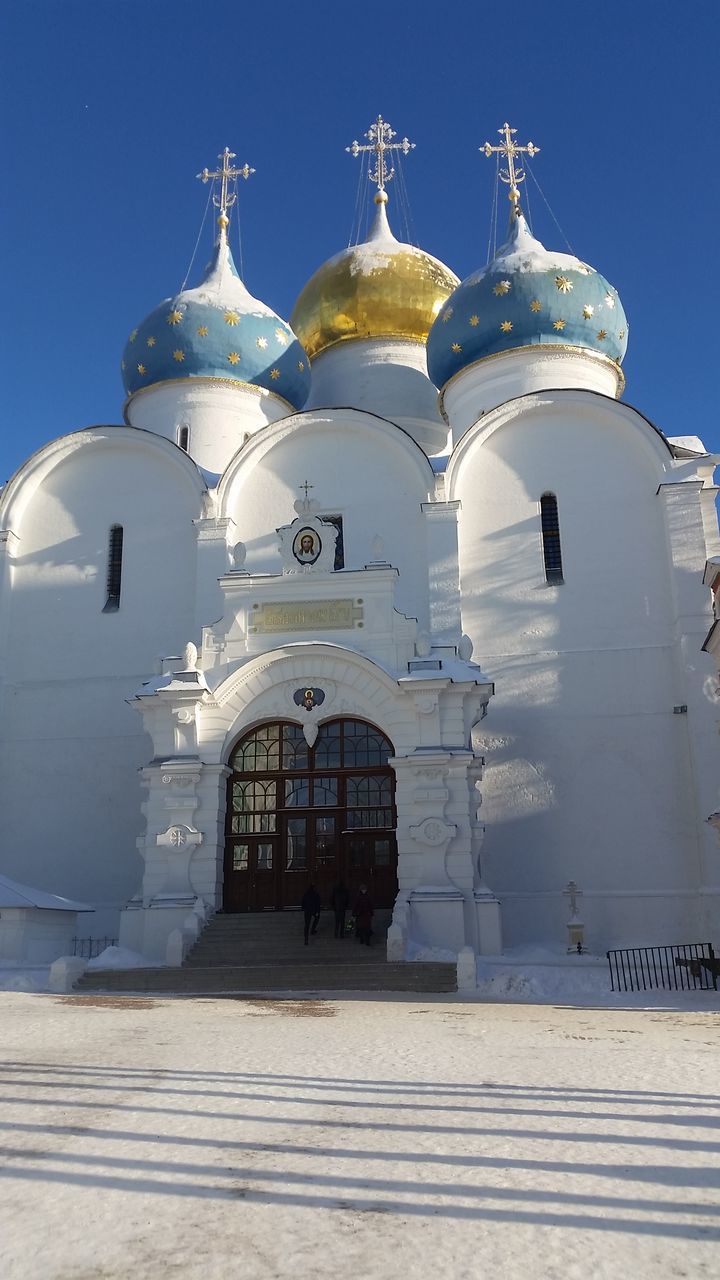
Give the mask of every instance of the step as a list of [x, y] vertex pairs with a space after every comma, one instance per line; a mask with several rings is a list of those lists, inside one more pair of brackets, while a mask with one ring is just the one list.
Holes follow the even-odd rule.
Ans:
[[75, 986], [79, 994], [99, 991], [145, 992], [183, 994], [217, 994], [225, 992], [292, 991], [349, 991], [454, 992], [456, 988], [456, 970], [454, 965], [437, 963], [390, 963], [380, 961], [359, 967], [352, 964], [320, 966], [316, 964], [215, 966], [202, 968], [148, 968], [128, 970], [87, 971]]

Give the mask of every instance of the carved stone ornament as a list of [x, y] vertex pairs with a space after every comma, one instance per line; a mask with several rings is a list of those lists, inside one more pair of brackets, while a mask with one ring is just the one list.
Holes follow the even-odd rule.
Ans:
[[276, 529], [280, 539], [279, 548], [283, 563], [283, 574], [293, 574], [318, 572], [327, 573], [334, 571], [335, 552], [338, 530], [335, 525], [307, 512], [303, 512], [290, 524]]
[[455, 834], [457, 829], [455, 824], [447, 823], [442, 817], [428, 817], [423, 822], [409, 828], [410, 834], [417, 842], [425, 844], [431, 847], [437, 847], [449, 841]]
[[237, 542], [230, 552], [230, 559], [232, 566], [235, 571], [241, 570], [246, 560], [247, 550], [244, 542]]
[[173, 824], [164, 832], [156, 835], [156, 842], [158, 846], [171, 848], [179, 850], [188, 845], [199, 845], [202, 841], [203, 837], [202, 833], [195, 829], [183, 824]]
[[187, 671], [193, 671], [197, 669], [198, 653], [197, 646], [191, 642], [184, 647], [182, 659], [184, 664], [183, 670]]

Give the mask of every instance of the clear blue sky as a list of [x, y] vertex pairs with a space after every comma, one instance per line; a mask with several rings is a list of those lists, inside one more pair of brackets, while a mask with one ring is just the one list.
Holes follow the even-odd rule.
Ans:
[[[1, 482], [43, 441], [89, 424], [121, 421], [120, 355], [129, 329], [182, 282], [195, 244], [207, 193], [193, 176], [227, 144], [258, 171], [241, 193], [245, 276], [249, 289], [287, 318], [300, 288], [318, 265], [348, 242], [354, 212], [358, 164], [343, 150], [379, 113], [418, 144], [404, 166], [417, 242], [464, 276], [486, 260], [494, 167], [477, 149], [507, 119], [542, 148], [533, 168], [573, 249], [618, 287], [630, 322], [626, 397], [670, 435], [700, 433], [710, 447], [720, 448], [716, 384], [718, 329], [718, 58], [720, 7], [716, 0], [629, 0], [486, 3], [482, 0], [257, 3], [229, 0], [5, 0], [1, 19], [0, 112], [5, 200], [0, 222], [3, 263]], [[534, 232], [551, 247], [566, 247], [537, 195], [532, 203]], [[207, 226], [192, 278], [209, 255], [211, 232]]]

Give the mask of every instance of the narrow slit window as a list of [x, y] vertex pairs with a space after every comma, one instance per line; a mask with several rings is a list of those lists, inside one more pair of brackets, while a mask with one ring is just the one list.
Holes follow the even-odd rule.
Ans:
[[119, 525], [114, 525], [110, 527], [108, 546], [107, 588], [107, 599], [103, 611], [108, 612], [119, 610], [120, 601], [122, 570], [123, 536], [123, 527]]
[[187, 453], [189, 446], [189, 426], [183, 426], [179, 428], [178, 435], [178, 446]]
[[557, 499], [554, 494], [544, 493], [540, 501], [542, 537], [545, 574], [547, 583], [560, 583], [564, 582], [563, 573]]

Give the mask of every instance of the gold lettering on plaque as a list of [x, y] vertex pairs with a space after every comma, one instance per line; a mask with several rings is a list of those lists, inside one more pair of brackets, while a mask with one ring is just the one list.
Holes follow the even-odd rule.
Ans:
[[338, 599], [323, 601], [296, 601], [285, 604], [277, 602], [254, 604], [251, 616], [251, 624], [248, 629], [250, 633], [261, 634], [294, 631], [336, 629], [352, 629], [363, 624], [363, 602], [353, 599]]

